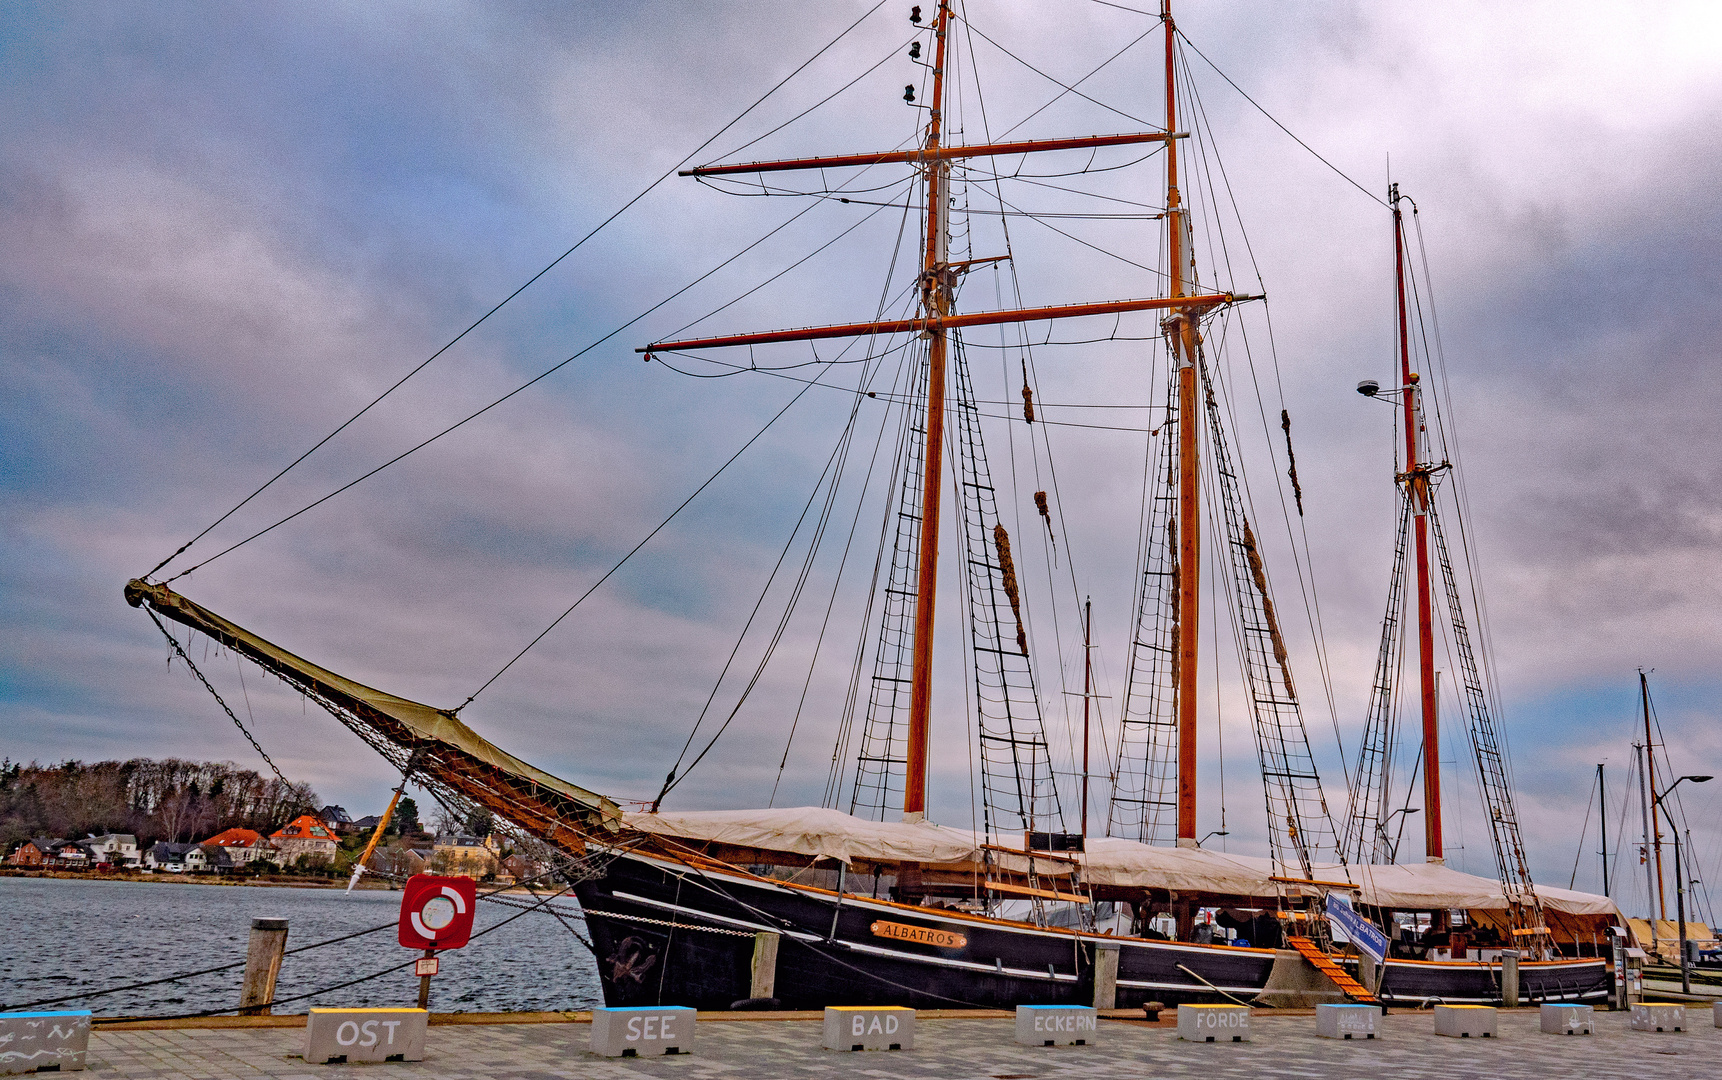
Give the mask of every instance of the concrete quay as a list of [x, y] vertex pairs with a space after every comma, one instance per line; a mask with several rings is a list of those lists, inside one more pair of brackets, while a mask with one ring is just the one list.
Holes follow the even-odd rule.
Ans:
[[1206, 1044], [1179, 1041], [1172, 1011], [1157, 1022], [1101, 1020], [1096, 1046], [1029, 1047], [1013, 1042], [1014, 1019], [1007, 1014], [956, 1017], [931, 1011], [920, 1013], [916, 1050], [839, 1052], [822, 1049], [819, 1014], [703, 1014], [693, 1054], [650, 1058], [602, 1058], [587, 1051], [591, 1027], [576, 1014], [533, 1014], [531, 1023], [436, 1017], [421, 1062], [353, 1065], [310, 1065], [303, 1060], [303, 1017], [260, 1018], [271, 1026], [98, 1026], [90, 1035], [89, 1074], [143, 1080], [246, 1078], [405, 1080], [599, 1080], [657, 1076], [693, 1080], [827, 1080], [849, 1074], [889, 1080], [1050, 1080], [1060, 1078], [1190, 1077], [1196, 1080], [1274, 1076], [1335, 1080], [1389, 1076], [1411, 1080], [1593, 1078], [1654, 1075], [1660, 1080], [1711, 1080], [1722, 1075], [1722, 1031], [1712, 1027], [1708, 1010], [1692, 1010], [1692, 1029], [1679, 1034], [1630, 1032], [1628, 1013], [1596, 1013], [1596, 1034], [1584, 1037], [1542, 1034], [1537, 1009], [1501, 1010], [1498, 1039], [1461, 1041], [1436, 1036], [1429, 1012], [1403, 1012], [1381, 1017], [1376, 1041], [1319, 1039], [1313, 1010], [1291, 1015], [1260, 1011], [1253, 1017], [1254, 1042]]

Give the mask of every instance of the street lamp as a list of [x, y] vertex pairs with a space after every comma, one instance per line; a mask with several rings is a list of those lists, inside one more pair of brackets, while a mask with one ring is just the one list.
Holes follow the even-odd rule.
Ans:
[[1378, 831], [1382, 845], [1386, 848], [1389, 862], [1397, 862], [1398, 839], [1388, 840], [1390, 824], [1396, 816], [1420, 813], [1420, 808], [1410, 807], [1404, 807], [1393, 811], [1378, 823]]
[[[1690, 971], [1687, 956], [1687, 932], [1684, 908], [1684, 875], [1681, 858], [1680, 829], [1674, 828], [1674, 849], [1677, 892], [1677, 905], [1679, 962], [1683, 994], [1691, 994]], [[1709, 782], [1714, 777], [1707, 775], [1686, 775], [1678, 778], [1653, 801], [1659, 807], [1665, 798], [1675, 790], [1680, 783], [1688, 780], [1698, 783]]]

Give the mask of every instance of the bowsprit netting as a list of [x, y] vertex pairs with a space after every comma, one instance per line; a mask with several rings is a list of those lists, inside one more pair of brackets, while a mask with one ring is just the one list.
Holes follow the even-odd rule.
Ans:
[[1167, 389], [1168, 415], [1155, 444], [1150, 445], [1141, 574], [1136, 596], [1129, 664], [1121, 712], [1121, 732], [1114, 790], [1109, 807], [1108, 834], [1130, 837], [1146, 843], [1169, 844], [1175, 840], [1177, 803], [1177, 622], [1176, 593], [1178, 570], [1176, 504], [1178, 461], [1176, 367], [1169, 368]]
[[986, 832], [1045, 828], [1062, 818], [1028, 645], [1022, 596], [1007, 535], [999, 520], [996, 493], [983, 445], [980, 418], [966, 352], [960, 336], [953, 341], [956, 484], [964, 544], [962, 555], [976, 696], [975, 705]]
[[1313, 878], [1315, 863], [1328, 853], [1345, 862], [1316, 768], [1257, 541], [1244, 510], [1240, 481], [1224, 435], [1221, 413], [1207, 359], [1198, 348], [1197, 363], [1207, 413], [1211, 472], [1218, 494], [1228, 557], [1214, 560], [1229, 584], [1235, 605], [1234, 629], [1263, 777], [1271, 856], [1282, 872]]

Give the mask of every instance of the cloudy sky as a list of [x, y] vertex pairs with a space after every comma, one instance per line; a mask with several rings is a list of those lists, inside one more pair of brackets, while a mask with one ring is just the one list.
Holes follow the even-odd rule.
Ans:
[[[893, 148], [915, 135], [907, 5], [891, 0], [803, 68], [869, 4], [412, 5], [6, 5], [0, 62], [0, 750], [15, 760], [181, 755], [261, 763], [119, 591], [442, 346], [720, 130], [696, 161]], [[1219, 212], [1204, 235], [1215, 277], [1268, 292], [1274, 339], [1253, 338], [1266, 411], [1291, 410], [1339, 734], [1350, 755], [1360, 727], [1392, 553], [1391, 419], [1350, 387], [1391, 373], [1391, 247], [1382, 195], [1390, 171], [1420, 206], [1515, 772], [1537, 880], [1567, 884], [1597, 762], [1609, 765], [1611, 836], [1621, 824], [1640, 667], [1649, 668], [1674, 769], [1721, 773], [1718, 542], [1717, 250], [1722, 249], [1722, 18], [1704, 4], [1235, 4], [1191, 0], [1179, 23], [1201, 53], [1365, 193], [1303, 149], [1187, 50]], [[906, 280], [893, 266], [905, 172], [848, 176], [853, 202], [748, 198], [672, 177], [170, 567], [180, 571], [354, 479], [571, 355], [574, 362], [426, 449], [174, 584], [189, 596], [342, 673], [439, 706], [464, 700], [792, 399], [803, 384], [753, 373], [712, 381], [641, 363], [634, 347], [668, 336], [865, 319]], [[485, 734], [543, 767], [617, 797], [649, 799], [686, 738], [849, 416], [852, 393], [810, 390], [706, 492], [463, 715]], [[1020, 424], [987, 429], [995, 471], [1031, 492], [1033, 466], [1054, 467], [1067, 542], [1050, 592], [1040, 547], [1022, 556], [1060, 768], [1077, 593], [1094, 596], [1103, 690], [1122, 686], [1145, 433], [1154, 410], [1046, 409], [1043, 416], [1100, 426], [1045, 429], [1035, 458]], [[1155, 21], [1112, 5], [968, 2], [957, 120], [967, 141], [1139, 129], [1162, 111]], [[854, 504], [844, 495], [802, 613], [731, 731], [673, 798], [685, 807], [761, 805], [771, 795]], [[1154, 222], [1013, 218], [1014, 277], [972, 276], [962, 306], [982, 310], [1016, 287], [1028, 305], [1155, 294], [1157, 277], [1096, 247], [1155, 266]], [[359, 813], [379, 807], [389, 770], [331, 720], [212, 652], [209, 674], [286, 770]], [[1304, 615], [1253, 385], [1237, 368], [1238, 437], [1294, 643], [1313, 741], [1336, 800], [1341, 762]], [[1223, 673], [1203, 735], [1203, 832], [1227, 825], [1231, 850], [1260, 851], [1260, 791], [1232, 675]], [[844, 585], [775, 801], [820, 801], [858, 626]], [[1153, 404], [1144, 345], [1037, 349], [1035, 375], [1048, 405]], [[1159, 203], [1155, 158], [1137, 168], [1005, 188], [1014, 206], [1043, 214], [1095, 207], [1045, 183]], [[968, 823], [960, 680], [940, 684], [936, 817]], [[1449, 742], [1450, 858], [1475, 873], [1492, 865], [1465, 754]], [[1722, 876], [1721, 782], [1685, 799], [1702, 873]], [[1014, 396], [998, 351], [974, 350], [980, 398]], [[757, 625], [712, 707], [721, 718], [760, 656]], [[865, 511], [846, 583], [872, 565], [878, 515]], [[859, 461], [892, 415], [875, 402], [857, 412]], [[1133, 161], [1133, 156], [1048, 158], [1042, 176]], [[977, 219], [967, 243], [977, 257], [998, 253], [998, 223]], [[1058, 91], [1136, 41], [1073, 96]], [[853, 389], [859, 367], [833, 364], [824, 380]], [[788, 346], [759, 363], [802, 363], [806, 346]], [[1597, 888], [1596, 856], [1584, 855], [1577, 886]]]

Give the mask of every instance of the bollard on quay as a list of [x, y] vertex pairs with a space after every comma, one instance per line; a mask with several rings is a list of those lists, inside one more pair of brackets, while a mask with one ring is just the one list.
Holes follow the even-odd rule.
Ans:
[[243, 1015], [270, 1015], [288, 934], [289, 920], [282, 918], [254, 918], [252, 922], [242, 985], [242, 994], [239, 1012]]

